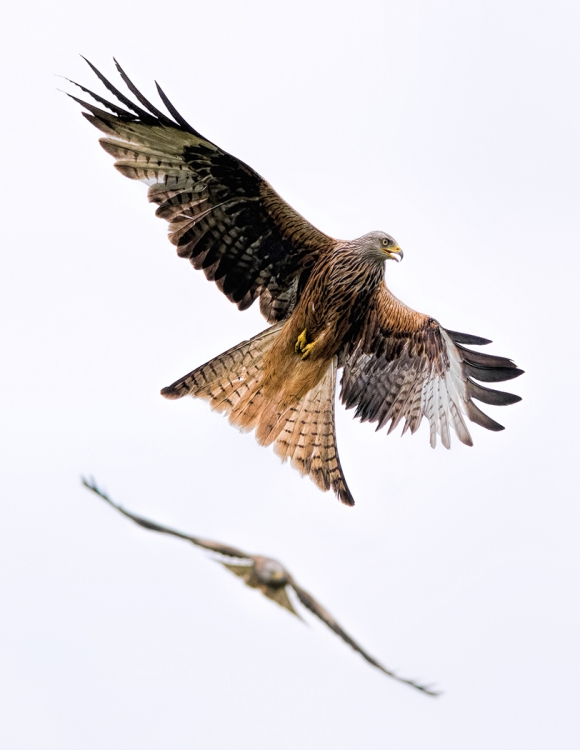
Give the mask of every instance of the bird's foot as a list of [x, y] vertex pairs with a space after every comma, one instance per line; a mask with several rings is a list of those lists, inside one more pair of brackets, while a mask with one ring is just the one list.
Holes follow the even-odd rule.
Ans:
[[307, 332], [305, 328], [298, 337], [295, 345], [295, 349], [296, 353], [302, 353], [303, 349], [307, 346]]
[[315, 342], [307, 343], [307, 332], [305, 328], [298, 337], [295, 345], [295, 349], [296, 353], [300, 354], [303, 360], [307, 359], [315, 345]]

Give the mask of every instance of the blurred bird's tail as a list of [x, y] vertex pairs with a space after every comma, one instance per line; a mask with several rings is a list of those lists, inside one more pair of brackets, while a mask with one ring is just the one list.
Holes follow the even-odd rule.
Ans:
[[[198, 368], [161, 391], [164, 397], [175, 399], [188, 395], [208, 400], [213, 409], [228, 414], [230, 423], [244, 431], [256, 430], [256, 438], [261, 445], [273, 445], [276, 453], [304, 475], [308, 475], [322, 491], [332, 489], [343, 503], [353, 506], [354, 500], [345, 482], [336, 446], [334, 409], [337, 362], [336, 356], [326, 362], [302, 360], [299, 356], [278, 359], [272, 351], [284, 324], [278, 323], [249, 340], [241, 343]], [[277, 367], [272, 363], [281, 361], [288, 363]]]

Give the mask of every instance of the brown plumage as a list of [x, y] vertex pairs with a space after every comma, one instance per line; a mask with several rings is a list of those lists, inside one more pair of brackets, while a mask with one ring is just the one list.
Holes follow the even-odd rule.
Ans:
[[[432, 696], [440, 694], [429, 686], [401, 677], [378, 662], [347, 634], [327, 610], [322, 607], [308, 592], [298, 585], [291, 575], [277, 560], [259, 555], [251, 555], [237, 548], [187, 534], [164, 526], [132, 513], [116, 503], [105, 493], [98, 488], [94, 480], [89, 481], [82, 479], [83, 485], [96, 494], [121, 513], [143, 528], [177, 537], [190, 542], [197, 546], [218, 554], [229, 560], [217, 559], [223, 566], [242, 579], [247, 586], [260, 590], [262, 594], [301, 619], [288, 593], [292, 590], [299, 602], [325, 624], [369, 663], [387, 675]], [[230, 562], [233, 557], [236, 561]]]
[[383, 278], [386, 259], [401, 260], [403, 253], [391, 236], [375, 231], [353, 241], [338, 241], [319, 231], [298, 214], [253, 169], [204, 138], [185, 121], [158, 86], [158, 92], [171, 118], [145, 99], [117, 64], [119, 74], [139, 104], [126, 97], [91, 65], [100, 80], [124, 108], [80, 86], [109, 112], [74, 97], [87, 111], [83, 115], [107, 136], [99, 142], [116, 160], [115, 167], [127, 177], [149, 183], [149, 200], [158, 205], [156, 215], [169, 221], [169, 236], [179, 255], [186, 258], [243, 311], [257, 299], [270, 328], [203, 365], [161, 391], [169, 399], [188, 395], [205, 398], [241, 430], [255, 430], [259, 444], [273, 445], [276, 452], [325, 491], [332, 488], [344, 504], [355, 504], [342, 472], [336, 446], [334, 402], [337, 369], [343, 368], [340, 396], [361, 420], [377, 422], [377, 430], [390, 422], [389, 433], [403, 420], [404, 428], [416, 432], [424, 416], [430, 423], [432, 447], [439, 435], [444, 446], [449, 448], [451, 427], [465, 445], [473, 444], [463, 416], [490, 430], [504, 428], [479, 410], [472, 399], [495, 405], [515, 404], [519, 397], [477, 385], [474, 379], [486, 382], [506, 381], [523, 373], [508, 359], [473, 352], [463, 346], [490, 344], [487, 339], [445, 330], [438, 322], [405, 306], [390, 293]]

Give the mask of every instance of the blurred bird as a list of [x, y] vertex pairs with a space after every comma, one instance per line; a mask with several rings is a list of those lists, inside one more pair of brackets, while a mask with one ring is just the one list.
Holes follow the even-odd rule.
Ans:
[[473, 404], [473, 399], [496, 405], [513, 404], [521, 398], [476, 384], [508, 380], [523, 373], [510, 359], [473, 352], [464, 346], [489, 344], [490, 340], [445, 329], [435, 319], [406, 307], [385, 285], [385, 260], [402, 260], [403, 252], [392, 236], [378, 230], [351, 241], [336, 240], [315, 228], [293, 209], [253, 169], [213, 144], [187, 123], [157, 84], [158, 93], [170, 117], [148, 102], [115, 61], [120, 76], [138, 104], [114, 87], [90, 62], [90, 67], [122, 107], [75, 83], [109, 112], [73, 96], [87, 111], [82, 114], [107, 136], [99, 140], [123, 175], [149, 184], [149, 200], [158, 205], [156, 215], [169, 222], [169, 237], [180, 257], [186, 258], [243, 311], [259, 298], [261, 311], [271, 327], [208, 362], [160, 391], [171, 400], [189, 395], [206, 399], [241, 430], [254, 430], [260, 445], [274, 445], [275, 452], [326, 491], [332, 488], [342, 503], [355, 504], [344, 478], [336, 446], [334, 406], [337, 370], [343, 367], [340, 396], [346, 408], [356, 408], [355, 417], [394, 429], [404, 420], [403, 432], [416, 432], [424, 416], [429, 421], [431, 446], [435, 447], [438, 434], [444, 446], [449, 448], [451, 427], [463, 444], [473, 445], [464, 417], [492, 431], [504, 429]]
[[428, 686], [401, 677], [386, 668], [373, 658], [348, 635], [336, 621], [311, 595], [298, 585], [287, 570], [276, 560], [258, 555], [251, 555], [237, 548], [187, 534], [158, 524], [130, 512], [114, 502], [106, 493], [99, 489], [94, 480], [87, 480], [82, 478], [83, 485], [103, 499], [111, 506], [143, 528], [181, 538], [207, 550], [228, 558], [236, 559], [235, 564], [216, 558], [223, 566], [241, 578], [247, 586], [258, 589], [267, 597], [301, 619], [288, 594], [291, 589], [300, 603], [321, 620], [345, 642], [361, 655], [366, 661], [390, 677], [409, 685], [427, 694], [434, 696], [441, 694]]

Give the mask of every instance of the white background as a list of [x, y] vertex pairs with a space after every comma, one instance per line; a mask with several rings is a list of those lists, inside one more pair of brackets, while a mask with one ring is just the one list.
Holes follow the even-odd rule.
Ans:
[[[405, 750], [578, 748], [580, 744], [578, 413], [579, 8], [575, 2], [525, 0], [302, 2], [58, 2], [19, 2], [4, 10], [0, 59], [2, 74], [2, 386], [0, 572], [0, 744], [4, 749], [89, 750], [104, 748], [395, 748]], [[265, 326], [256, 309], [242, 314], [175, 253], [141, 186], [118, 175], [77, 105], [56, 89], [75, 90], [55, 73], [101, 89], [78, 52], [114, 78], [113, 54], [148, 96], [156, 78], [193, 126], [261, 172], [292, 205], [327, 233], [348, 239], [378, 228], [392, 233], [406, 252], [403, 264], [387, 266], [389, 286], [406, 302], [451, 328], [494, 339], [489, 351], [512, 357], [527, 375], [507, 385], [525, 398], [518, 406], [486, 409], [508, 428], [498, 435], [473, 426], [475, 447], [430, 450], [425, 426], [415, 437], [380, 434], [338, 409], [339, 449], [357, 507], [345, 508], [210, 411], [205, 402], [163, 400], [158, 389]], [[124, 520], [80, 486], [80, 474], [94, 475], [118, 502], [157, 521], [280, 559], [371, 654], [404, 675], [435, 682], [446, 694], [428, 698], [376, 671], [312, 617], [306, 627], [183, 542], [148, 533]]]

